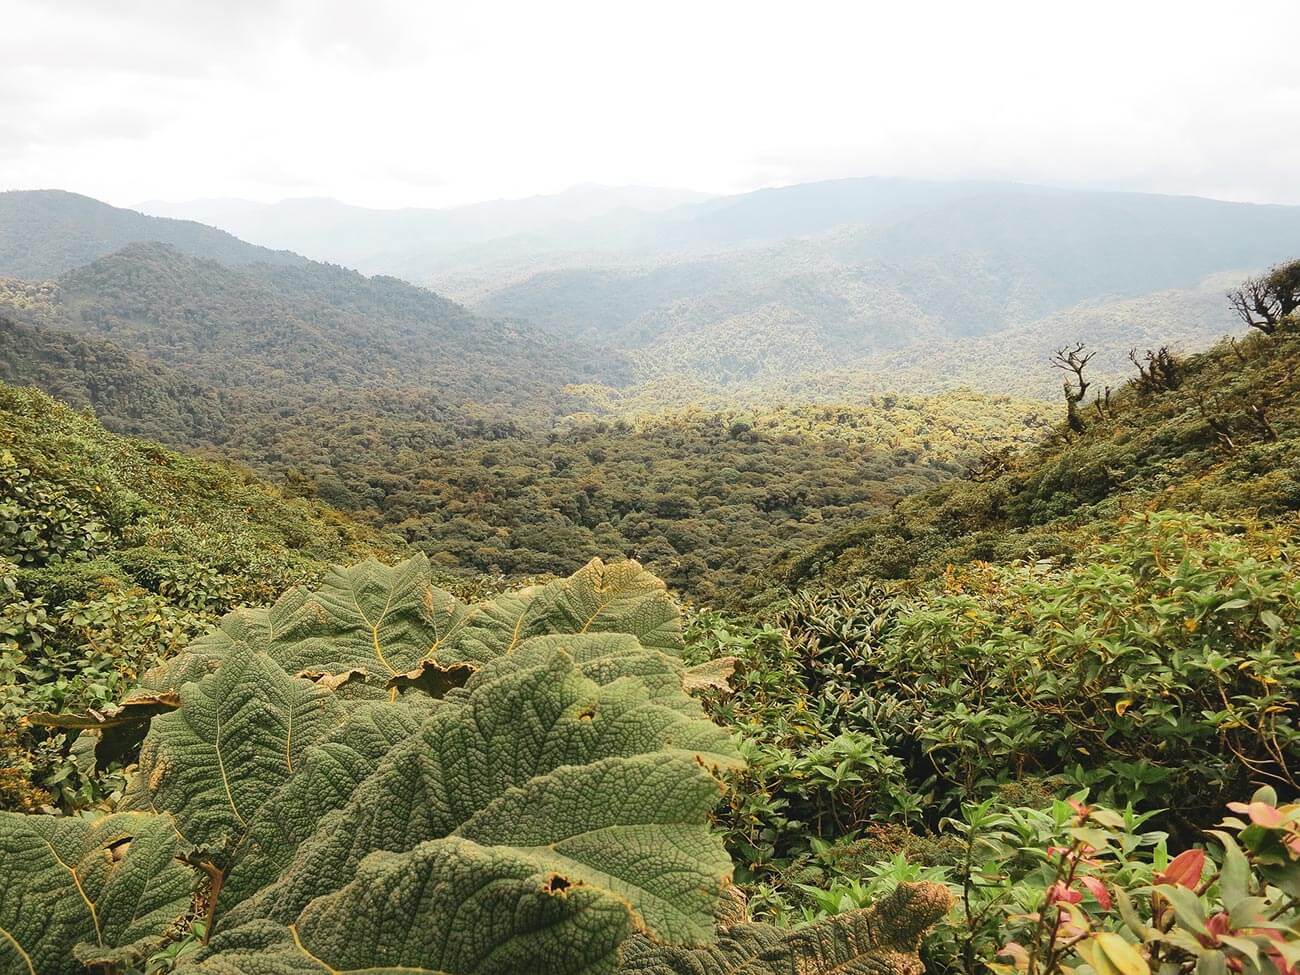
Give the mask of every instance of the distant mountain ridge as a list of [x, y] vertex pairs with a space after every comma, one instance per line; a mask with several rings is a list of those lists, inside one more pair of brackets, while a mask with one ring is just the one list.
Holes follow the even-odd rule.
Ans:
[[573, 226], [589, 222], [634, 223], [655, 214], [710, 199], [709, 194], [688, 190], [633, 186], [614, 187], [591, 184], [572, 187], [560, 193], [517, 199], [502, 199], [455, 207], [378, 209], [351, 205], [329, 198], [292, 198], [269, 204], [236, 199], [212, 199], [183, 202], [146, 201], [139, 209], [158, 216], [195, 220], [225, 229], [241, 238], [292, 250], [318, 260], [342, 263], [369, 273], [391, 273], [418, 279], [407, 259], [413, 254], [452, 254], [466, 247], [490, 241], [523, 236], [565, 236]]
[[369, 278], [344, 268], [307, 261], [294, 265], [251, 264], [234, 266], [185, 254], [166, 243], [135, 243], [60, 276], [53, 287], [36, 293], [15, 283], [0, 289], [0, 312], [38, 328], [105, 340], [200, 384], [267, 395], [283, 390], [296, 397], [306, 389], [321, 393], [366, 389], [418, 389], [447, 403], [534, 403], [556, 395], [567, 382], [620, 381], [619, 361], [519, 324], [485, 319], [429, 291], [393, 278]]
[[[458, 237], [444, 215], [435, 234], [419, 210], [343, 215], [330, 228], [338, 260], [423, 283], [487, 316], [531, 321], [570, 341], [610, 346], [633, 355], [643, 384], [681, 379], [669, 392], [699, 383], [719, 392], [771, 380], [806, 387], [813, 372], [870, 371], [874, 388], [950, 388], [963, 348], [989, 363], [988, 344], [1003, 342], [1007, 367], [993, 372], [1013, 384], [1001, 392], [1041, 396], [1042, 348], [1049, 341], [1094, 341], [1111, 368], [1150, 336], [1136, 323], [1131, 332], [1099, 308], [1140, 301], [1160, 308], [1163, 322], [1175, 307], [1194, 309], [1191, 321], [1171, 327], [1169, 336], [1196, 349], [1238, 326], [1225, 303], [1217, 320], [1203, 283], [1227, 275], [1242, 276], [1300, 253], [1300, 207], [1242, 204], [1190, 197], [1058, 188], [984, 181], [941, 182], [853, 177], [688, 202], [656, 211], [571, 212], [572, 219], [521, 229], [480, 221]], [[277, 207], [276, 237], [252, 238], [283, 246], [298, 240], [326, 249], [328, 236], [306, 222], [296, 226], [291, 204]], [[938, 349], [946, 368], [932, 380], [911, 367]]]
[[189, 220], [165, 219], [115, 207], [89, 197], [58, 190], [0, 192], [0, 276], [36, 280], [51, 278], [118, 250], [131, 243], [154, 242], [169, 244], [185, 254], [229, 264], [263, 263], [282, 265], [302, 265], [306, 259], [294, 254], [249, 244], [222, 230]]

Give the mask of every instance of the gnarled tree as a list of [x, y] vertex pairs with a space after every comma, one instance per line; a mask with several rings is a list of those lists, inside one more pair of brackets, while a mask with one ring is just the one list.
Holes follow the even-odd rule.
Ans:
[[1248, 278], [1238, 287], [1228, 292], [1228, 298], [1233, 308], [1245, 324], [1269, 335], [1275, 333], [1280, 325], [1300, 308], [1300, 258], [1275, 266], [1264, 276]]
[[1096, 352], [1085, 352], [1084, 343], [1078, 343], [1072, 348], [1061, 348], [1050, 359], [1051, 365], [1068, 373], [1063, 385], [1063, 389], [1067, 404], [1067, 422], [1071, 430], [1081, 434], [1086, 428], [1079, 411], [1079, 405], [1083, 400], [1090, 385], [1084, 376], [1084, 370]]

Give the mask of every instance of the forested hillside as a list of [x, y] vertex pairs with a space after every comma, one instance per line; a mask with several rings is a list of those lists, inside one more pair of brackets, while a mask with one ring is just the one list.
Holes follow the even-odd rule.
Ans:
[[966, 395], [931, 398], [888, 397], [870, 405], [666, 414], [638, 420], [573, 420], [546, 432], [517, 429], [473, 443], [424, 444], [416, 451], [399, 428], [375, 427], [373, 450], [362, 458], [351, 454], [348, 441], [321, 442], [332, 454], [328, 467], [269, 467], [336, 505], [379, 512], [378, 523], [395, 529], [440, 565], [508, 575], [573, 571], [595, 553], [616, 553], [641, 560], [682, 593], [733, 606], [755, 598], [772, 584], [770, 564], [870, 512], [884, 511], [901, 498], [961, 472], [983, 443], [990, 450], [1012, 449], [1033, 442], [1043, 431], [1046, 411], [1037, 405]]
[[328, 565], [373, 552], [387, 557], [400, 544], [316, 502], [289, 498], [244, 471], [200, 461], [151, 444], [110, 434], [92, 416], [75, 411], [38, 392], [0, 385], [0, 765], [0, 804], [11, 807], [49, 801], [48, 792], [93, 802], [99, 788], [60, 748], [64, 738], [26, 731], [17, 739], [18, 720], [30, 712], [103, 708], [114, 703], [146, 670], [210, 627], [217, 618], [237, 605], [264, 603], [292, 585], [318, 579]]
[[564, 384], [597, 378], [618, 383], [618, 368], [589, 349], [580, 349], [523, 326], [479, 318], [433, 293], [390, 278], [369, 278], [339, 267], [312, 263], [290, 266], [258, 264], [235, 267], [186, 255], [166, 244], [138, 243], [59, 276], [54, 286], [36, 293], [19, 283], [0, 293], [0, 307], [17, 320], [49, 329], [101, 337], [201, 382], [271, 395], [300, 395], [304, 383], [322, 391], [350, 391], [361, 388], [418, 388], [450, 403], [516, 401], [549, 395]]
[[1026, 445], [1042, 431], [1047, 411], [1039, 404], [959, 392], [931, 398], [837, 394], [822, 408], [782, 407], [764, 396], [751, 411], [719, 403], [709, 411], [690, 410], [670, 378], [652, 391], [623, 389], [633, 370], [624, 355], [550, 336], [525, 323], [481, 318], [425, 289], [324, 264], [228, 266], [155, 243], [137, 243], [45, 282], [0, 280], [0, 324], [7, 351], [2, 377], [93, 408], [110, 428], [240, 461], [296, 494], [324, 499], [376, 527], [395, 531], [448, 570], [507, 575], [572, 571], [596, 554], [637, 556], [681, 590], [734, 606], [770, 587], [769, 564], [910, 493], [958, 473], [981, 451]]
[[802, 557], [792, 568], [789, 582], [796, 584], [818, 575], [841, 580], [864, 575], [880, 578], [938, 574], [948, 565], [979, 559], [999, 560], [1040, 557], [1068, 557], [1078, 541], [1124, 513], [1167, 507], [1224, 514], [1248, 512], [1270, 519], [1300, 508], [1300, 457], [1295, 436], [1300, 420], [1300, 335], [1291, 328], [1222, 343], [1210, 352], [1178, 358], [1158, 367], [1156, 379], [1129, 382], [1102, 405], [1085, 405], [1082, 433], [1061, 428], [1037, 447], [1016, 456], [987, 456], [977, 477], [952, 482], [897, 505], [888, 517], [863, 523]]
[[221, 230], [192, 221], [155, 218], [130, 210], [120, 209], [82, 195], [56, 190], [0, 192], [0, 276], [44, 280], [58, 275], [136, 242], [163, 242], [187, 254], [231, 264], [258, 262], [286, 265], [305, 263], [298, 255], [251, 245]]
[[[1042, 355], [1066, 341], [1085, 340], [1113, 366], [1122, 366], [1137, 333], [1161, 331], [1159, 342], [1198, 351], [1234, 327], [1229, 316], [1211, 313], [1209, 296], [1223, 276], [1238, 278], [1300, 248], [1300, 207], [1248, 205], [1187, 197], [1072, 190], [988, 182], [927, 182], [893, 179], [849, 179], [797, 185], [696, 201], [665, 209], [596, 214], [575, 206], [572, 221], [532, 226], [472, 218], [457, 211], [359, 211], [319, 201], [257, 209], [268, 223], [232, 214], [230, 223], [260, 242], [315, 248], [310, 253], [425, 284], [485, 314], [528, 319], [563, 336], [631, 352], [640, 396], [683, 406], [699, 397], [756, 401], [777, 386], [767, 402], [808, 391], [826, 371], [851, 392], [933, 392], [971, 381], [990, 392], [1040, 396], [1055, 392], [1037, 380]], [[494, 203], [503, 212], [545, 209], [541, 200]], [[464, 219], [466, 231], [458, 241], [446, 239], [447, 228]]]

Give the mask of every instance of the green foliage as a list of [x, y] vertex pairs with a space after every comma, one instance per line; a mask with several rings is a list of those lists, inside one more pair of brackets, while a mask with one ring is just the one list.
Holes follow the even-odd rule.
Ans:
[[1113, 803], [1166, 810], [1161, 823], [1183, 835], [1209, 819], [1231, 797], [1268, 782], [1291, 783], [1297, 774], [1300, 667], [1293, 650], [1300, 635], [1300, 580], [1293, 527], [1164, 512], [1132, 519], [1064, 566], [1045, 562], [972, 566], [918, 588], [868, 584], [793, 597], [760, 628], [706, 611], [692, 620], [691, 645], [700, 657], [736, 657], [735, 694], [710, 697], [712, 713], [745, 734], [749, 770], [727, 809], [728, 842], [760, 907], [782, 915], [805, 898], [805, 887], [863, 875], [864, 866], [900, 854], [924, 865], [950, 864], [955, 851], [936, 829], [963, 804], [1015, 792], [1026, 799], [1078, 785]]
[[[713, 937], [713, 912], [731, 867], [708, 818], [722, 791], [719, 776], [741, 764], [729, 738], [685, 691], [691, 675], [680, 658], [681, 624], [663, 585], [634, 564], [593, 563], [574, 576], [468, 606], [435, 587], [427, 561], [419, 557], [391, 569], [373, 563], [332, 571], [319, 590], [293, 589], [268, 610], [242, 610], [144, 681], [156, 706], [124, 806], [137, 809], [138, 832], [166, 837], [171, 867], [201, 890], [211, 942], [189, 955], [195, 972], [394, 968], [439, 971], [613, 972], [634, 930], [668, 945], [698, 945]], [[52, 897], [71, 905], [83, 889], [71, 869], [49, 879], [20, 865], [0, 891], [0, 913], [26, 911], [24, 925], [5, 928], [10, 946], [37, 973], [78, 970], [66, 949], [99, 931], [94, 913], [59, 909], [68, 919], [48, 949], [32, 912]], [[138, 961], [141, 938], [183, 937], [189, 894], [136, 918], [128, 938], [100, 932], [99, 950], [75, 949], [76, 959], [118, 966]], [[0, 837], [22, 837], [87, 820], [9, 815]], [[124, 888], [131, 856], [118, 868], [97, 839], [84, 854]], [[121, 726], [110, 717], [79, 732], [102, 743]]]
[[[769, 564], [835, 529], [953, 475], [976, 439], [1005, 444], [1026, 441], [1035, 433], [1034, 410], [968, 396], [929, 401], [902, 398], [883, 408], [819, 407], [737, 413], [683, 412], [631, 422], [578, 422], [543, 436], [525, 434], [429, 451], [386, 480], [382, 518], [415, 545], [445, 564], [510, 575], [573, 570], [593, 553], [623, 553], [645, 562], [677, 589], [716, 604], [738, 605], [747, 597], [757, 602], [773, 584]], [[355, 468], [345, 480], [365, 484], [365, 471]]]
[[1230, 515], [1244, 510], [1268, 516], [1300, 509], [1300, 402], [1294, 392], [1294, 374], [1300, 366], [1300, 329], [1291, 327], [1270, 336], [1257, 334], [1184, 360], [1180, 386], [1154, 393], [1136, 382], [1113, 396], [1107, 408], [1087, 407], [1087, 432], [1075, 437], [1062, 428], [1038, 446], [1008, 460], [1004, 470], [987, 479], [949, 482], [899, 503], [888, 514], [861, 522], [789, 561], [787, 583], [792, 586], [847, 582], [864, 575], [875, 578], [929, 577], [941, 574], [948, 565], [980, 560], [1002, 562], [1041, 557], [1070, 557], [1123, 514], [1146, 509], [1173, 508]]
[[920, 605], [903, 607], [878, 653], [866, 658], [876, 698], [897, 702], [894, 726], [909, 733], [922, 751], [915, 764], [936, 775], [941, 787], [969, 793], [1000, 769], [1018, 775], [1068, 774], [1113, 801], [1162, 802], [1176, 796], [1180, 809], [1195, 821], [1253, 782], [1291, 781], [1300, 741], [1295, 703], [1300, 690], [1300, 667], [1290, 649], [1300, 636], [1300, 579], [1293, 531], [1163, 512], [1121, 525], [1113, 540], [1092, 546], [1067, 570], [1040, 565], [978, 568], [946, 578]]
[[178, 862], [179, 838], [162, 817], [125, 813], [92, 819], [0, 813], [0, 956], [0, 971], [32, 974], [84, 972], [86, 967], [131, 965], [161, 945], [173, 927], [188, 914], [197, 882], [192, 870]]
[[121, 698], [158, 660], [170, 656], [239, 603], [265, 601], [288, 585], [318, 578], [329, 561], [371, 546], [383, 551], [385, 541], [319, 505], [285, 498], [248, 475], [109, 434], [97, 423], [37, 393], [0, 387], [0, 738], [6, 770], [0, 806], [26, 808], [42, 800], [44, 789], [65, 807], [88, 806], [121, 786], [104, 768], [92, 774], [67, 753], [65, 735], [16, 724], [27, 713], [105, 708]]
[[[1000, 973], [1026, 972], [1059, 975], [1087, 970], [1142, 975], [1148, 972], [1234, 971], [1254, 975], [1291, 975], [1300, 959], [1300, 805], [1279, 806], [1272, 788], [1258, 791], [1249, 803], [1230, 803], [1249, 818], [1230, 817], [1212, 832], [1209, 848], [1189, 848], [1170, 858], [1161, 833], [1138, 833], [1140, 820], [1074, 801], [1074, 816], [1062, 817], [1058, 806], [1053, 842], [1025, 843], [1025, 836], [995, 823], [972, 832], [972, 841], [986, 848], [987, 866], [966, 878], [967, 903], [981, 902], [982, 916], [967, 911], [965, 933], [973, 933], [975, 917], [1001, 918], [999, 936], [1010, 938], [997, 952], [1007, 963], [991, 963], [987, 939], [971, 944], [963, 970], [972, 971], [977, 959]], [[1037, 864], [1032, 871], [1006, 870], [992, 858], [1006, 855], [1013, 844], [1020, 858]]]
[[805, 975], [910, 975], [920, 969], [916, 955], [924, 931], [944, 916], [952, 901], [946, 887], [934, 884], [900, 884], [868, 910], [845, 912], [794, 931], [744, 920], [722, 924], [718, 945], [695, 949], [667, 948], [640, 937], [630, 944], [627, 959], [620, 971], [626, 975], [784, 975], [793, 971]]
[[161, 245], [137, 244], [44, 284], [0, 282], [0, 337], [13, 352], [0, 367], [0, 379], [30, 383], [97, 412], [111, 429], [182, 446], [202, 446], [249, 465], [296, 493], [338, 506], [426, 551], [448, 570], [513, 576], [572, 572], [592, 557], [620, 555], [641, 559], [678, 589], [715, 602], [761, 601], [774, 580], [767, 566], [958, 472], [980, 450], [1028, 445], [1045, 427], [1042, 405], [955, 391], [938, 397], [867, 396], [857, 406], [780, 407], [768, 398], [760, 409], [663, 410], [663, 402], [590, 402], [580, 391], [619, 388], [625, 379], [621, 357], [566, 344], [514, 324], [488, 321], [421, 289], [324, 265], [230, 267], [185, 256]]

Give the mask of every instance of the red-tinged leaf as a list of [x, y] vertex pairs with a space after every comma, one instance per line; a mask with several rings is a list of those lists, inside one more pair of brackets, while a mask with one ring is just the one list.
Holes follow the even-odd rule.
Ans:
[[1155, 874], [1154, 881], [1157, 885], [1166, 884], [1179, 886], [1194, 890], [1198, 885], [1205, 866], [1206, 858], [1204, 851], [1197, 849], [1190, 849], [1180, 854], [1171, 861], [1164, 870]]
[[1083, 898], [1081, 893], [1067, 887], [1063, 882], [1057, 881], [1047, 891], [1047, 904], [1063, 903], [1072, 904], [1080, 902]]
[[1112, 910], [1112, 900], [1109, 892], [1103, 882], [1096, 877], [1086, 876], [1080, 878], [1080, 883], [1091, 893], [1103, 910]]

